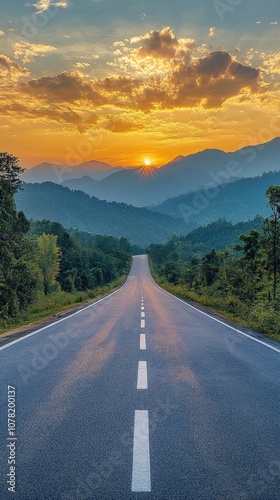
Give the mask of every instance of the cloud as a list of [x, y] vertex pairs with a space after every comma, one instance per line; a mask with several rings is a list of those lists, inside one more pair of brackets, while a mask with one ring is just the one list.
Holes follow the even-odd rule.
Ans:
[[111, 117], [106, 121], [104, 125], [107, 130], [109, 130], [114, 133], [127, 133], [142, 129], [144, 127], [143, 126], [135, 122], [117, 118], [113, 116], [114, 117]]
[[216, 27], [211, 27], [209, 31], [209, 37], [213, 37], [215, 35], [216, 31]]
[[15, 81], [17, 81], [20, 77], [25, 76], [25, 77], [29, 75], [29, 70], [28, 72], [27, 68], [23, 68], [9, 58], [2, 54], [1, 56], [0, 54], [0, 75], [3, 79], [3, 77], [7, 77]]
[[34, 57], [43, 56], [48, 53], [55, 51], [57, 48], [49, 45], [38, 44], [34, 44], [23, 41], [15, 42], [13, 46], [14, 48], [14, 55], [17, 59], [21, 58], [24, 64], [34, 61]]
[[160, 31], [154, 30], [147, 33], [145, 35], [133, 37], [130, 39], [130, 43], [133, 44], [142, 43], [142, 46], [138, 49], [136, 53], [138, 57], [143, 58], [150, 57], [156, 59], [166, 59], [168, 60], [173, 59], [179, 56], [186, 55], [187, 51], [194, 47], [194, 39], [178, 39], [175, 35], [170, 27], [165, 27]]
[[69, 5], [69, 3], [65, 1], [53, 2], [50, 0], [39, 0], [38, 2], [34, 4], [30, 3], [27, 3], [26, 6], [32, 6], [36, 8], [38, 14], [48, 10], [49, 8], [53, 6], [59, 8], [67, 8]]
[[263, 66], [263, 71], [267, 74], [274, 77], [280, 74], [280, 53], [272, 54], [262, 53], [260, 56]]
[[111, 77], [107, 77], [103, 79], [97, 80], [95, 83], [96, 88], [103, 93], [110, 94], [124, 94], [130, 96], [143, 84], [143, 80], [124, 76], [113, 76]]
[[275, 22], [271, 22], [269, 23], [270, 27], [272, 25], [278, 25], [278, 22], [276, 21]]
[[5, 34], [5, 32], [1, 30], [0, 31], [0, 36], [4, 36]]
[[[94, 127], [102, 127], [115, 133], [127, 133], [144, 128], [149, 121], [142, 114], [166, 110], [211, 109], [220, 109], [226, 101], [233, 99], [237, 102], [246, 97], [248, 102], [252, 94], [259, 95], [259, 91], [268, 92], [262, 81], [266, 73], [279, 70], [279, 59], [263, 57], [262, 61], [263, 71], [252, 66], [252, 62], [247, 64], [239, 62], [235, 56], [223, 50], [210, 51], [207, 46], [197, 47], [191, 38], [177, 38], [169, 26], [160, 30], [156, 30], [113, 45], [121, 51], [114, 61], [116, 72], [106, 77], [83, 75], [80, 71], [58, 73], [54, 75], [18, 81], [20, 77], [29, 77], [29, 71], [5, 56], [0, 56], [0, 75], [13, 80], [15, 85], [1, 85], [1, 106], [7, 105], [7, 115], [16, 120], [16, 106], [21, 120], [56, 122], [83, 132]], [[34, 57], [51, 52], [55, 47], [18, 41], [14, 46], [16, 56], [28, 62]], [[81, 60], [76, 60], [76, 68], [83, 69], [89, 68], [90, 60], [80, 55]]]
[[90, 63], [82, 62], [76, 62], [74, 66], [75, 67], [79, 69], [84, 69], [90, 66]]
[[96, 91], [94, 89], [94, 85], [90, 82], [84, 82], [78, 73], [69, 73], [65, 72], [54, 76], [47, 76], [31, 80], [25, 84], [21, 84], [21, 90], [24, 92], [42, 100], [49, 102], [58, 102], [73, 103], [79, 101], [90, 102], [96, 105], [103, 105], [107, 103], [106, 98]]

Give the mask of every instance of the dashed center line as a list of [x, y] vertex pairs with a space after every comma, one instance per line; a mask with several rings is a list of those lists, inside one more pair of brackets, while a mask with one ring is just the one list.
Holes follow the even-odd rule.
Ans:
[[144, 311], [145, 308], [143, 307], [145, 306], [141, 306], [141, 311]]
[[142, 390], [144, 390], [148, 388], [147, 366], [147, 362], [145, 361], [139, 361], [138, 368], [137, 388], [137, 389]]
[[141, 313], [141, 318], [145, 318], [145, 313], [143, 310]]
[[141, 319], [141, 327], [142, 329], [145, 328], [145, 319]]
[[146, 350], [146, 335], [144, 334], [140, 334], [140, 350]]
[[149, 418], [147, 410], [135, 410], [134, 428], [133, 451], [132, 487], [131, 488], [132, 492], [151, 492], [151, 483], [150, 460], [149, 430]]

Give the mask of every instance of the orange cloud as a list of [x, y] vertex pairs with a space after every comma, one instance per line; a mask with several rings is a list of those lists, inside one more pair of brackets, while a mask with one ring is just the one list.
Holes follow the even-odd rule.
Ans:
[[35, 56], [41, 56], [56, 50], [57, 48], [49, 45], [37, 44], [33, 44], [25, 41], [15, 42], [13, 46], [14, 48], [14, 57], [17, 59], [22, 59], [23, 63], [28, 63], [33, 61]]
[[84, 82], [78, 73], [69, 73], [65, 72], [52, 77], [42, 77], [38, 79], [34, 79], [26, 83], [21, 85], [21, 90], [31, 95], [48, 102], [63, 102], [72, 103], [78, 101], [88, 101], [99, 106], [107, 103], [107, 99], [99, 93], [94, 90], [92, 82]]
[[11, 78], [11, 79], [16, 81], [17, 80], [22, 76], [28, 76], [30, 72], [26, 69], [28, 68], [23, 68], [18, 64], [2, 54], [1, 56], [0, 54], [0, 76], [2, 77], [6, 77]]

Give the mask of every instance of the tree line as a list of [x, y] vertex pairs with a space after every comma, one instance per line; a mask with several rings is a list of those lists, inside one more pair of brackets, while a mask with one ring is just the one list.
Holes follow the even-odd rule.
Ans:
[[[247, 233], [241, 233], [235, 245], [218, 250], [214, 248], [204, 254], [198, 251], [191, 252], [191, 237], [174, 237], [165, 244], [151, 244], [148, 249], [149, 257], [155, 272], [160, 278], [161, 282], [171, 286], [174, 293], [217, 307], [221, 310], [246, 319], [250, 316], [252, 320], [251, 324], [264, 331], [272, 331], [280, 333], [280, 285], [279, 281], [280, 267], [280, 186], [272, 185], [265, 191], [272, 214], [262, 221], [262, 227], [258, 229], [253, 228]], [[221, 220], [214, 223], [216, 234], [222, 233], [227, 223]], [[203, 227], [200, 231], [196, 230], [196, 238], [199, 233], [203, 239]], [[201, 245], [202, 249], [206, 243], [202, 239]], [[200, 248], [196, 239], [195, 249]]]
[[0, 322], [3, 324], [12, 318], [16, 318], [21, 312], [25, 310], [40, 297], [49, 295], [58, 291], [72, 293], [94, 289], [98, 286], [108, 284], [128, 271], [131, 259], [131, 247], [129, 241], [125, 238], [118, 239], [110, 236], [95, 236], [77, 231], [71, 232], [58, 223], [45, 220], [39, 222], [29, 221], [22, 211], [17, 211], [15, 201], [15, 194], [21, 187], [20, 175], [24, 171], [20, 166], [17, 158], [6, 153], [0, 153]]

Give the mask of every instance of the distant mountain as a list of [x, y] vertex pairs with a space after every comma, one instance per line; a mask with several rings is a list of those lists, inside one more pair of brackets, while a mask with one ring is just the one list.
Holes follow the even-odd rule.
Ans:
[[258, 214], [266, 218], [270, 213], [268, 206], [268, 201], [265, 195], [267, 188], [272, 184], [280, 185], [280, 172], [271, 172], [258, 177], [243, 179], [211, 188], [193, 192], [185, 195], [169, 199], [157, 206], [150, 207], [151, 210], [170, 215], [170, 216], [179, 218], [183, 217], [189, 231], [196, 227], [207, 224], [222, 217], [234, 223], [254, 218]]
[[138, 208], [114, 202], [110, 203], [93, 198], [80, 191], [72, 191], [65, 187], [52, 183], [23, 184], [23, 190], [16, 194], [17, 209], [24, 211], [28, 218], [36, 220], [46, 219], [58, 222], [67, 228], [76, 228], [82, 231], [87, 231], [93, 234], [110, 235], [118, 237], [125, 236], [132, 242], [142, 247], [154, 242], [164, 242], [174, 235], [185, 232], [185, 225], [183, 220], [176, 220], [167, 215], [152, 212], [144, 208]]
[[275, 170], [280, 170], [280, 137], [265, 144], [244, 148], [231, 154], [215, 149], [210, 149], [194, 154], [186, 156], [179, 156], [159, 169], [148, 167], [133, 168], [111, 167], [110, 165], [95, 161], [84, 163], [76, 167], [66, 167], [50, 164], [43, 164], [25, 172], [22, 178], [27, 182], [42, 182], [46, 180], [61, 184], [70, 179], [75, 179], [88, 176], [100, 181], [96, 183], [85, 183], [83, 179], [76, 186], [74, 182], [67, 184], [72, 189], [80, 188], [92, 196], [109, 201], [123, 202], [140, 207], [160, 203], [169, 198], [189, 193], [194, 190], [204, 189], [210, 186], [215, 186], [230, 182], [238, 179], [252, 177]]
[[111, 201], [123, 202], [137, 206], [145, 206], [160, 203], [169, 198], [188, 193], [194, 190], [203, 189], [208, 186], [215, 186], [242, 178], [252, 177], [274, 170], [280, 170], [280, 137], [265, 144], [246, 148], [233, 153], [228, 153], [215, 149], [206, 150], [189, 156], [179, 156], [159, 169], [141, 167], [143, 168], [124, 169], [106, 177], [96, 184], [90, 184], [86, 186], [86, 192], [92, 196]]
[[86, 175], [96, 180], [100, 180], [116, 172], [121, 171], [124, 167], [114, 167], [106, 163], [92, 160], [93, 161], [85, 162], [77, 166], [68, 166], [49, 163], [43, 163], [25, 171], [22, 175], [22, 180], [29, 183], [42, 182], [53, 182], [59, 184], [68, 179], [75, 179], [80, 178]]
[[98, 185], [98, 181], [87, 175], [76, 179], [70, 179], [63, 181], [61, 185], [66, 187], [74, 191], [75, 190], [83, 191], [85, 193], [91, 196], [94, 191], [96, 190], [96, 186]]

